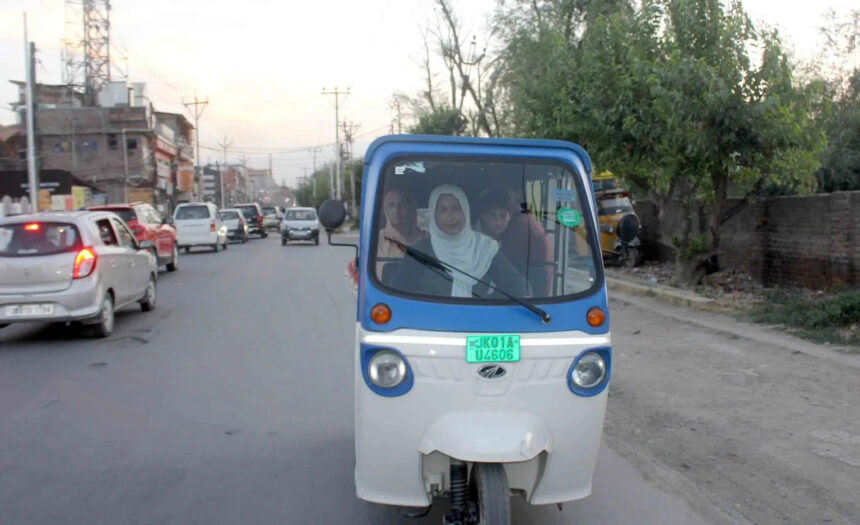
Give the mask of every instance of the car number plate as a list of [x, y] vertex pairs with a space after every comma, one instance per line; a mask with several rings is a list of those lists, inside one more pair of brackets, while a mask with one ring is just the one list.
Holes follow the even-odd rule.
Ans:
[[520, 336], [511, 334], [495, 334], [491, 335], [478, 335], [466, 337], [466, 362], [472, 363], [491, 362], [515, 362], [520, 360]]
[[14, 305], [5, 307], [7, 316], [14, 317], [51, 316], [54, 312], [54, 304], [29, 304], [25, 305]]

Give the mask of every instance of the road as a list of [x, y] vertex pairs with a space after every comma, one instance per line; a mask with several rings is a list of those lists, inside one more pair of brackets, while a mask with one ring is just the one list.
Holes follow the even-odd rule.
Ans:
[[[441, 503], [426, 519], [405, 519], [394, 509], [362, 502], [353, 495], [353, 350], [354, 302], [341, 276], [349, 250], [327, 246], [293, 245], [282, 247], [272, 235], [216, 254], [201, 251], [182, 256], [179, 272], [160, 274], [158, 308], [147, 315], [132, 307], [118, 314], [114, 337], [95, 341], [82, 328], [16, 324], [0, 331], [0, 524], [44, 524], [287, 523], [340, 524], [441, 523]], [[514, 523], [555, 524], [702, 524], [710, 522], [606, 445], [600, 453], [592, 497], [563, 507], [534, 507], [514, 501]]]

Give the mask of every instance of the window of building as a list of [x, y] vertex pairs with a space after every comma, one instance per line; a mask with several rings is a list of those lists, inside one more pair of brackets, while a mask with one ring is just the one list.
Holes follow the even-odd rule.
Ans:
[[114, 134], [109, 134], [108, 137], [108, 146], [109, 150], [117, 150], [118, 148], [118, 140], [116, 135]]
[[137, 138], [127, 138], [126, 141], [126, 149], [130, 151], [136, 150], [138, 146], [138, 142]]

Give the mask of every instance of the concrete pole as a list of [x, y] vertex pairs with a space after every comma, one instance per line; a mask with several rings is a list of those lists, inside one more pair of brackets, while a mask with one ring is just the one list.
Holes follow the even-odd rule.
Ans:
[[27, 157], [29, 192], [30, 196], [32, 212], [38, 212], [39, 200], [39, 179], [36, 167], [35, 136], [35, 109], [33, 75], [33, 58], [32, 54], [34, 45], [28, 42], [27, 22], [26, 13], [24, 13], [24, 30], [25, 52], [26, 76], [26, 93], [27, 105], [26, 114], [27, 142]]

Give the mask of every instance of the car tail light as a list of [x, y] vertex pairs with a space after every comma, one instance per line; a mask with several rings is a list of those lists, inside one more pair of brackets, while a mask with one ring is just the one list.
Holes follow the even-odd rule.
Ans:
[[210, 232], [215, 232], [216, 230], [216, 225], [215, 221], [212, 221], [210, 225]]
[[263, 216], [258, 214], [257, 218], [257, 222], [260, 224], [262, 224], [263, 220]]
[[27, 231], [39, 231], [40, 227], [40, 224], [36, 223], [30, 223], [32, 224], [27, 224], [24, 229]]
[[92, 273], [96, 267], [97, 257], [94, 251], [89, 247], [85, 247], [77, 252], [74, 263], [73, 272], [73, 278], [77, 279], [86, 277]]

